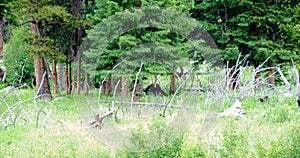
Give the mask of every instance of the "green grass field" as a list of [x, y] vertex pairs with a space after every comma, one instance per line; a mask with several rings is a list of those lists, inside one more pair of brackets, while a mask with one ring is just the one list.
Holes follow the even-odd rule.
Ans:
[[[102, 143], [98, 138], [91, 135], [85, 128], [82, 123], [78, 109], [81, 104], [74, 100], [84, 98], [87, 96], [63, 97], [56, 97], [52, 102], [40, 101], [35, 104], [33, 100], [30, 100], [34, 95], [34, 90], [26, 89], [21, 89], [8, 95], [4, 100], [0, 101], [0, 110], [1, 114], [7, 110], [7, 105], [12, 105], [19, 101], [28, 100], [18, 107], [21, 115], [26, 116], [27, 120], [20, 119], [14, 124], [4, 127], [5, 119], [9, 114], [2, 115], [0, 135], [0, 157], [300, 157], [300, 110], [297, 106], [295, 98], [276, 95], [271, 95], [266, 103], [257, 102], [253, 97], [242, 98], [243, 108], [247, 113], [246, 119], [236, 118], [230, 116], [216, 118], [214, 125], [207, 133], [203, 135], [199, 134], [202, 123], [198, 118], [201, 113], [195, 113], [193, 122], [186, 131], [182, 134], [175, 133], [162, 128], [166, 126], [164, 121], [160, 116], [150, 120], [146, 123], [140, 122], [139, 125], [149, 125], [148, 128], [133, 130], [130, 138], [131, 148], [135, 148], [135, 151], [122, 151], [111, 148]], [[24, 112], [33, 111], [37, 108], [44, 110], [45, 114], [40, 113], [38, 127], [36, 125], [36, 111], [31, 115]], [[169, 143], [159, 148], [153, 148], [157, 143], [161, 143], [168, 139], [172, 139]], [[120, 121], [119, 125], [124, 127], [131, 124], [130, 120]], [[225, 108], [231, 105], [229, 101], [225, 103]], [[202, 100], [194, 99], [195, 103]], [[53, 118], [47, 117], [47, 113]], [[1, 92], [2, 97], [5, 92]], [[179, 100], [177, 104], [181, 104]]]

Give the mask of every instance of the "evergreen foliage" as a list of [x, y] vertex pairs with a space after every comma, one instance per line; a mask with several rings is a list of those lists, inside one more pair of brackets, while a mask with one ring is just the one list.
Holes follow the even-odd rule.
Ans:
[[192, 16], [201, 22], [207, 30], [211, 33], [218, 45], [218, 46], [222, 51], [224, 61], [232, 61], [237, 59], [239, 52], [244, 55], [249, 54], [253, 63], [263, 61], [270, 56], [270, 62], [280, 63], [286, 61], [290, 61], [290, 59], [298, 59], [299, 53], [299, 7], [300, 5], [298, 1], [252, 1], [248, 0], [244, 1], [236, 1], [232, 0], [226, 1], [209, 1], [203, 0], [201, 1], [196, 1], [195, 7], [192, 12]]
[[[115, 77], [126, 76], [138, 70], [142, 62], [143, 64], [143, 72], [148, 73], [141, 75], [154, 74], [172, 74], [171, 69], [189, 65], [189, 59], [193, 56], [188, 52], [195, 51], [203, 51], [206, 46], [204, 39], [194, 39], [191, 36], [198, 26], [201, 31], [201, 26], [194, 20], [189, 18], [181, 12], [187, 12], [194, 3], [167, 1], [160, 2], [156, 1], [132, 1], [127, 5], [113, 1], [96, 1], [97, 10], [96, 8], [93, 14], [88, 15], [89, 19], [94, 23], [98, 23], [89, 32], [88, 37], [91, 43], [91, 49], [85, 52], [86, 57], [92, 60], [96, 58], [97, 70], [100, 74], [101, 78], [118, 63], [122, 61], [121, 72], [117, 72]], [[156, 4], [156, 7], [146, 7], [151, 4]], [[142, 7], [131, 9], [131, 7], [137, 5]], [[206, 33], [198, 30], [200, 34]], [[104, 10], [102, 6], [108, 6]], [[173, 9], [178, 9], [181, 13]], [[201, 59], [200, 54], [197, 59]], [[94, 69], [94, 65], [89, 68]], [[168, 6], [167, 9], [161, 8]], [[112, 9], [106, 9], [110, 7]]]

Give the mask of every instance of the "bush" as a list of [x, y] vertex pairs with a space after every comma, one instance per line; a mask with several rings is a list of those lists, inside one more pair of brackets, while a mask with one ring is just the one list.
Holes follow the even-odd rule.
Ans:
[[169, 129], [167, 127], [165, 118], [159, 116], [155, 118], [154, 118], [152, 122], [149, 126], [147, 130], [143, 129], [141, 125], [138, 128], [131, 131], [132, 134], [130, 139], [131, 145], [128, 149], [128, 151], [123, 152], [125, 153], [120, 152], [118, 153], [124, 157], [133, 157], [150, 158], [154, 157], [159, 158], [161, 157], [166, 158], [170, 157], [171, 158], [177, 157], [181, 157], [182, 152], [183, 138], [183, 134], [179, 135], [173, 132]]
[[249, 154], [248, 138], [248, 134], [237, 130], [237, 126], [238, 127], [235, 121], [233, 121], [229, 123], [229, 124], [222, 132], [223, 138], [222, 143], [222, 147], [220, 150], [221, 157], [244, 157]]
[[277, 141], [273, 141], [271, 144], [271, 148], [268, 153], [267, 156], [268, 157], [300, 157], [300, 126], [298, 125], [293, 125], [287, 135], [282, 135]]
[[26, 28], [22, 27], [16, 27], [12, 32], [12, 36], [7, 44], [5, 45], [4, 50], [4, 57], [3, 61], [6, 68], [6, 79], [7, 83], [11, 85], [15, 85], [21, 83], [26, 83], [30, 85], [31, 85], [34, 74], [33, 59], [30, 53], [29, 45], [27, 43], [26, 44], [22, 38], [27, 38], [30, 34], [30, 33]]

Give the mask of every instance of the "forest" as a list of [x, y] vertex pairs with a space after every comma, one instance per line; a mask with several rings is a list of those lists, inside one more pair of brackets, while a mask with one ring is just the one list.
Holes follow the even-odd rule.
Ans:
[[109, 0], [0, 0], [0, 157], [171, 157], [300, 157], [300, 82], [299, 78], [300, 62], [300, 2], [295, 0]]

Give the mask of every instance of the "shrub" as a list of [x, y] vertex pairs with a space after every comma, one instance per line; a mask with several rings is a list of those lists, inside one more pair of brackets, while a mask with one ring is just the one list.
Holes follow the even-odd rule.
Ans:
[[32, 82], [32, 78], [34, 78], [34, 74], [33, 59], [31, 55], [30, 54], [30, 49], [28, 44], [24, 42], [22, 38], [27, 38], [30, 34], [30, 32], [23, 27], [16, 27], [12, 32], [12, 36], [7, 44], [5, 45], [4, 50], [4, 64], [6, 68], [6, 80], [9, 84], [13, 85], [21, 83], [26, 83], [30, 85]]
[[271, 148], [268, 153], [267, 155], [269, 155], [266, 157], [300, 157], [300, 126], [298, 125], [293, 125], [287, 135], [282, 135], [277, 141], [273, 141], [271, 144]]
[[222, 147], [220, 150], [220, 156], [223, 157], [244, 157], [249, 154], [248, 139], [248, 134], [237, 130], [238, 125], [237, 127], [235, 120], [229, 123], [229, 124], [222, 132], [223, 138], [222, 143]]
[[143, 129], [141, 124], [138, 128], [132, 130], [130, 140], [131, 146], [127, 149], [129, 150], [124, 152], [120, 152], [117, 154], [127, 157], [140, 157], [145, 158], [149, 157], [150, 158], [154, 157], [158, 158], [162, 157], [165, 158], [169, 157], [172, 158], [177, 157], [181, 157], [182, 152], [183, 138], [182, 134], [179, 135], [173, 132], [169, 129], [167, 127], [165, 118], [158, 116], [153, 119], [152, 123], [148, 127], [148, 129]]

